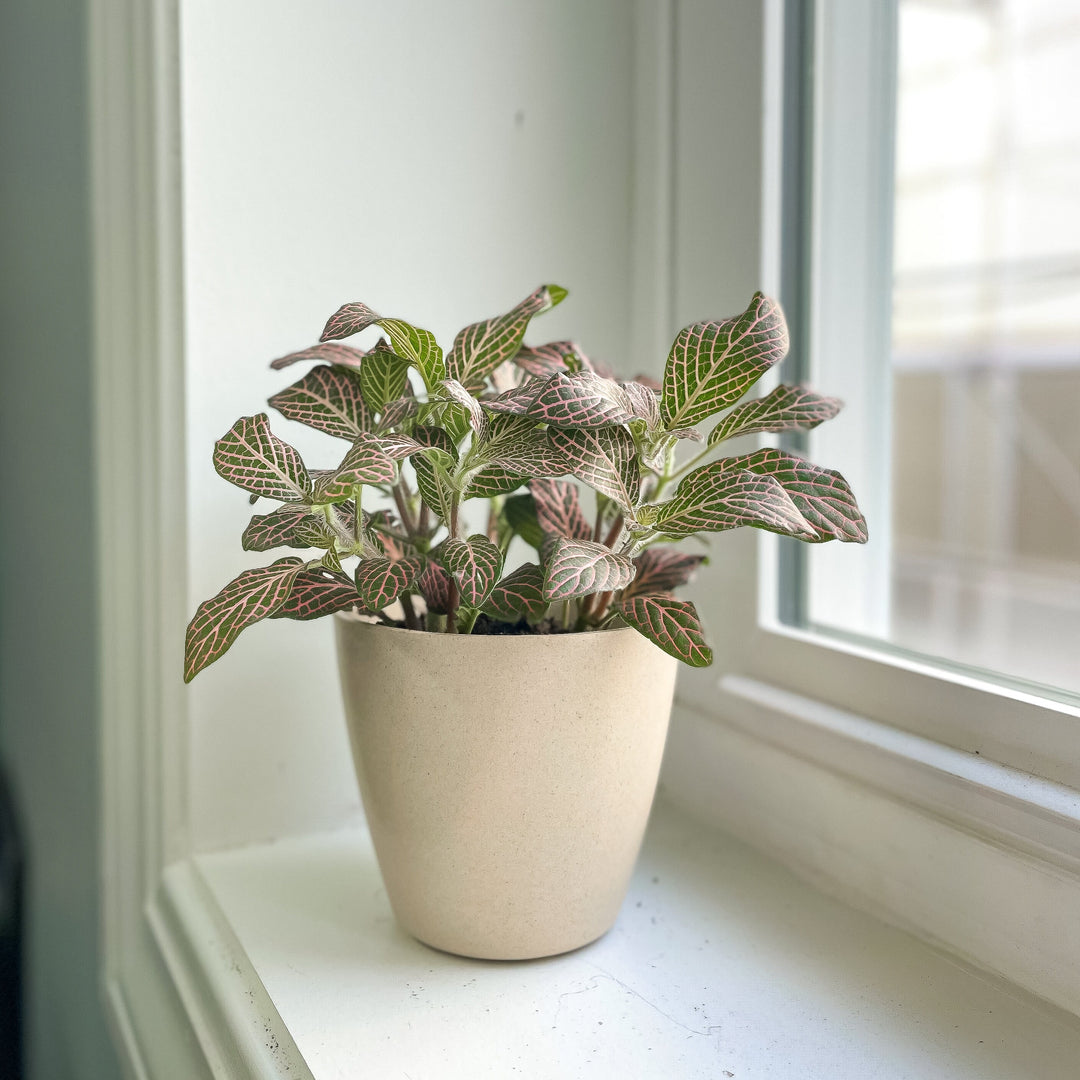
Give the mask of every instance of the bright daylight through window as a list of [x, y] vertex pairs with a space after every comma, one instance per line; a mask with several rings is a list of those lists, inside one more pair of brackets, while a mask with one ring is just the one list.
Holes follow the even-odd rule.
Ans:
[[857, 586], [877, 598], [861, 606], [834, 600], [817, 584], [830, 574], [829, 556], [815, 551], [806, 559], [806, 623], [823, 630], [883, 638], [895, 647], [1072, 693], [1080, 692], [1080, 113], [1046, 104], [1075, 99], [1080, 88], [1080, 6], [1069, 0], [900, 0], [896, 39], [895, 139], [868, 136], [866, 150], [887, 163], [886, 208], [869, 226], [892, 253], [891, 336], [889, 355], [879, 357], [883, 391], [852, 402], [852, 409], [880, 409], [879, 443], [891, 442], [891, 462], [879, 474], [892, 482], [882, 529], [871, 516], [871, 543], [882, 555]]

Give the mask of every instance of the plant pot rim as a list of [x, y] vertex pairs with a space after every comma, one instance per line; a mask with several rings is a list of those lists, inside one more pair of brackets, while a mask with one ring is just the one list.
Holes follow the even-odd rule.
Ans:
[[547, 643], [550, 648], [553, 643], [572, 643], [577, 647], [584, 640], [599, 641], [613, 635], [638, 635], [637, 631], [627, 626], [554, 634], [497, 635], [493, 634], [451, 634], [440, 632], [388, 626], [377, 622], [370, 622], [369, 618], [350, 611], [335, 612], [333, 618], [350, 627], [368, 627], [373, 631], [410, 636], [414, 641], [421, 638], [446, 641], [449, 648], [452, 643], [474, 642], [477, 648], [487, 646], [494, 642], [507, 643], [507, 647], [520, 647], [525, 643]]

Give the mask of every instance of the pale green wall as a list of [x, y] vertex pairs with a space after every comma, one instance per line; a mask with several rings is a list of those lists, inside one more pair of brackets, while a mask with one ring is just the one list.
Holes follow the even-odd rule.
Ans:
[[120, 1075], [105, 1028], [99, 993], [98, 826], [98, 740], [93, 537], [88, 180], [86, 108], [86, 12], [80, 0], [4, 0], [0, 7], [0, 457], [0, 746], [15, 787], [28, 847], [29, 872], [26, 1010], [30, 1080], [105, 1080]]

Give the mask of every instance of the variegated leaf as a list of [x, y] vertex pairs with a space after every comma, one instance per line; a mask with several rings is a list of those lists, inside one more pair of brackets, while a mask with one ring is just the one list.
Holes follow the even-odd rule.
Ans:
[[755, 433], [777, 433], [795, 430], [808, 430], [837, 415], [844, 405], [839, 399], [818, 395], [800, 386], [780, 385], [764, 397], [742, 403], [731, 410], [717, 425], [709, 436], [708, 445], [713, 446], [724, 440]]
[[769, 476], [759, 475], [744, 468], [736, 468], [721, 460], [703, 466], [687, 475], [681, 482], [671, 500], [656, 507], [655, 528], [664, 535], [679, 539], [697, 532], [718, 532], [742, 526], [751, 526], [804, 539], [816, 539], [817, 534], [778, 481]]
[[351, 336], [373, 325], [379, 325], [389, 337], [395, 353], [417, 367], [430, 391], [445, 377], [445, 365], [441, 349], [431, 333], [398, 319], [382, 317], [361, 302], [344, 304], [328, 321], [321, 336], [322, 342]]
[[354, 441], [353, 445], [336, 470], [328, 475], [320, 477], [316, 483], [314, 499], [317, 503], [336, 502], [351, 497], [355, 486], [365, 484], [374, 484], [393, 480], [396, 474], [396, 467], [393, 459], [382, 448], [379, 437], [365, 433]]
[[536, 501], [531, 493], [525, 493], [507, 498], [501, 510], [512, 534], [517, 535], [524, 541], [538, 550], [543, 542], [543, 532], [538, 521]]
[[429, 560], [416, 583], [416, 588], [424, 598], [428, 611], [438, 614], [447, 614], [451, 605], [454, 588], [452, 580], [445, 570], [435, 562]]
[[200, 605], [186, 630], [184, 682], [189, 682], [197, 673], [224, 654], [244, 628], [273, 614], [284, 602], [297, 575], [304, 567], [303, 561], [295, 557], [286, 557], [269, 566], [245, 571], [227, 585], [216, 596]]
[[517, 353], [528, 324], [533, 317], [557, 305], [567, 294], [565, 289], [554, 285], [545, 285], [538, 288], [509, 312], [468, 326], [459, 332], [447, 357], [447, 370], [450, 376], [470, 391], [477, 392], [483, 390], [487, 379], [497, 366]]
[[834, 538], [846, 542], [865, 543], [868, 538], [867, 525], [848, 484], [839, 472], [821, 467], [780, 449], [766, 448], [749, 454], [722, 460], [717, 463], [736, 470], [743, 469], [778, 481], [813, 530], [812, 540], [826, 541]]
[[315, 361], [356, 369], [360, 368], [365, 354], [364, 350], [336, 342], [323, 342], [271, 361], [270, 367], [278, 371], [296, 362]]
[[298, 452], [291, 446], [271, 433], [266, 413], [240, 418], [224, 436], [215, 443], [213, 462], [216, 470], [223, 478], [255, 495], [285, 501], [303, 500], [311, 490], [311, 480]]
[[569, 470], [569, 463], [560, 450], [550, 442], [545, 429], [530, 418], [502, 414], [490, 417], [482, 439], [478, 439], [472, 453], [472, 458], [510, 471], [537, 477], [564, 476]]
[[634, 564], [628, 557], [613, 552], [602, 544], [560, 536], [555, 538], [546, 554], [544, 568], [544, 598], [549, 602], [577, 597], [593, 593], [622, 589], [632, 580], [635, 570]]
[[703, 667], [712, 664], [713, 652], [705, 641], [701, 623], [695, 607], [692, 603], [660, 594], [647, 594], [628, 597], [624, 596], [618, 608], [619, 613], [626, 622], [668, 654], [693, 667]]
[[539, 524], [543, 534], [586, 540], [591, 538], [592, 530], [581, 509], [576, 485], [570, 482], [543, 478], [531, 480], [529, 485], [535, 504]]
[[410, 589], [422, 571], [422, 559], [412, 558], [396, 561], [385, 558], [362, 559], [357, 566], [354, 575], [355, 586], [362, 604], [372, 610], [379, 611], [390, 605], [403, 593]]
[[[401, 425], [407, 420], [416, 415], [420, 408], [420, 404], [413, 394], [407, 392], [402, 396], [389, 402], [380, 414], [377, 430], [382, 431]], [[406, 385], [406, 391], [410, 388]]]
[[447, 465], [447, 460], [444, 452], [432, 450], [426, 453], [418, 453], [411, 459], [416, 478], [418, 490], [426, 503], [445, 523], [449, 523], [451, 517], [454, 487]]
[[637, 381], [622, 383], [622, 389], [633, 416], [645, 422], [646, 431], [655, 432], [663, 425], [660, 410], [660, 400], [658, 392], [651, 387]]
[[736, 403], [763, 373], [785, 356], [788, 346], [788, 332], [782, 311], [777, 303], [758, 291], [743, 314], [721, 320], [696, 323], [681, 330], [674, 342], [665, 367], [661, 410], [668, 429], [692, 425]]
[[423, 425], [417, 425], [412, 432], [412, 437], [422, 448], [441, 452], [450, 467], [457, 462], [457, 448], [451, 436], [442, 428]]
[[529, 476], [498, 466], [487, 466], [471, 477], [465, 496], [466, 499], [489, 498], [515, 491], [529, 480]]
[[365, 356], [360, 371], [360, 383], [364, 399], [373, 413], [382, 413], [389, 402], [398, 401], [405, 392], [408, 382], [409, 361], [399, 356], [382, 341]]
[[286, 504], [269, 514], [253, 516], [241, 537], [243, 550], [261, 551], [283, 546], [301, 549], [312, 548], [330, 548], [336, 537], [324, 517], [311, 512], [310, 508], [301, 504]]
[[307, 621], [337, 612], [360, 607], [360, 600], [353, 583], [346, 575], [322, 570], [303, 570], [295, 578], [285, 601], [270, 617]]
[[589, 368], [583, 361], [584, 353], [577, 344], [571, 341], [558, 341], [534, 347], [522, 346], [513, 358], [513, 362], [523, 371], [529, 375], [546, 378], [557, 371], [571, 372]]
[[623, 388], [615, 382], [588, 371], [569, 374], [557, 372], [544, 383], [527, 407], [526, 415], [558, 427], [588, 428], [627, 423], [633, 416]]
[[689, 582], [700, 565], [707, 561], [706, 556], [698, 554], [688, 554], [671, 547], [653, 547], [645, 550], [635, 559], [636, 573], [634, 580], [625, 588], [624, 599], [634, 596], [667, 593]]
[[503, 556], [498, 546], [482, 534], [473, 534], [466, 540], [451, 538], [445, 542], [443, 564], [454, 576], [459, 584], [461, 599], [467, 606], [476, 608], [482, 604], [496, 583], [502, 568]]
[[519, 416], [525, 416], [542, 388], [547, 384], [550, 378], [529, 378], [519, 385], [498, 395], [497, 397], [480, 399], [482, 407], [494, 413], [502, 413]]
[[484, 611], [494, 618], [508, 622], [515, 622], [523, 615], [536, 618], [544, 614], [548, 606], [543, 594], [544, 575], [540, 567], [533, 563], [524, 563], [500, 581], [496, 585], [482, 605]]
[[269, 399], [269, 403], [286, 417], [336, 437], [352, 440], [372, 427], [372, 421], [361, 392], [361, 377], [348, 368], [321, 365], [314, 368], [296, 383]]
[[626, 511], [630, 511], [640, 500], [640, 474], [634, 438], [622, 427], [563, 429], [549, 428], [548, 438], [566, 461], [572, 474], [582, 481], [615, 501]]
[[470, 426], [475, 434], [482, 439], [487, 427], [488, 419], [479, 402], [467, 388], [454, 378], [442, 380], [441, 387], [446, 396], [464, 407], [468, 416]]

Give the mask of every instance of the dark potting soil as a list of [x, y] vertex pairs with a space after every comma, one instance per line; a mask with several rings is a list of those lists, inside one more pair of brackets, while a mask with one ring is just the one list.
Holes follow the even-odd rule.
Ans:
[[481, 612], [474, 624], [471, 634], [478, 635], [501, 636], [534, 635], [559, 634], [572, 632], [560, 626], [555, 620], [549, 618], [534, 626], [522, 619], [515, 623], [510, 623], [493, 619], [486, 614]]

